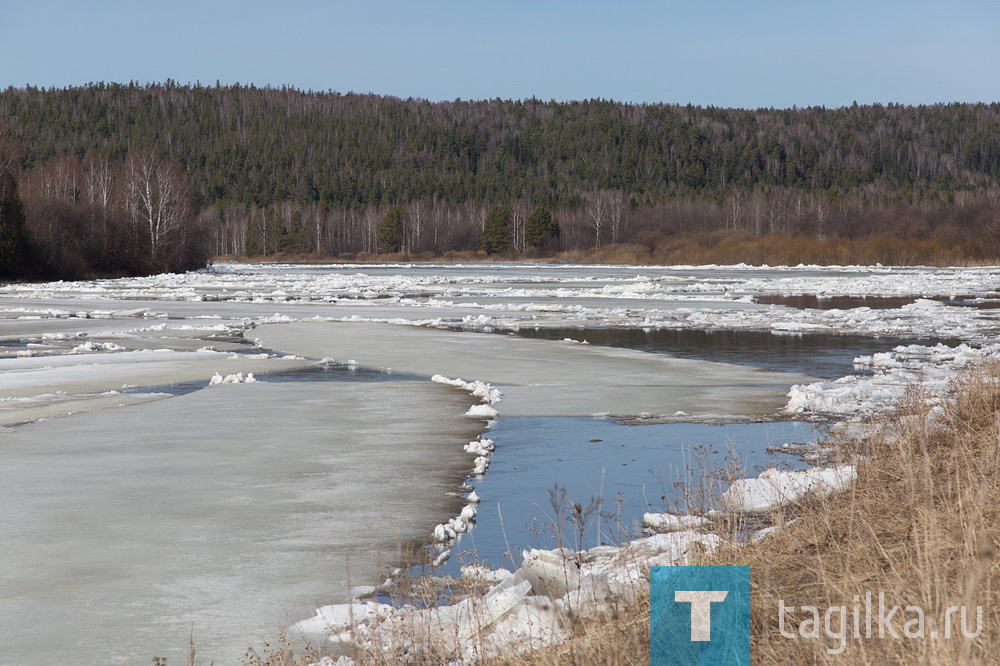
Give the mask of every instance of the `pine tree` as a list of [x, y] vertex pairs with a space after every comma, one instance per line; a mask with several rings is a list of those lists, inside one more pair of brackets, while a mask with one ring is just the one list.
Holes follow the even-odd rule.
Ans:
[[487, 215], [483, 229], [477, 241], [477, 250], [483, 250], [490, 254], [502, 254], [510, 248], [510, 229], [513, 217], [513, 210], [511, 205], [493, 207]]
[[539, 206], [532, 213], [526, 222], [525, 235], [525, 242], [526, 246], [539, 249], [544, 249], [555, 239], [559, 238], [561, 231], [558, 223], [553, 218], [550, 211], [543, 207]]
[[391, 207], [384, 218], [379, 224], [376, 231], [378, 251], [381, 253], [392, 253], [400, 251], [402, 228], [402, 221], [404, 209], [402, 205], [396, 205]]

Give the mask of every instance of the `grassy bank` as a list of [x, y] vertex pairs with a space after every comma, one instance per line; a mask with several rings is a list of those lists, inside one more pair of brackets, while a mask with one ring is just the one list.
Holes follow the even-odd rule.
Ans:
[[[884, 434], [851, 447], [861, 457], [859, 482], [849, 492], [809, 501], [770, 517], [784, 527], [756, 543], [725, 548], [704, 559], [701, 564], [749, 566], [754, 584], [754, 661], [763, 664], [979, 664], [996, 663], [1000, 592], [1000, 366], [992, 365], [972, 371], [955, 385], [953, 393], [934, 414], [916, 390], [883, 427]], [[640, 600], [618, 616], [578, 627], [577, 638], [534, 654], [530, 664], [648, 664], [648, 598]], [[821, 626], [821, 638], [783, 637], [778, 629], [779, 599], [787, 606], [819, 608], [821, 623], [827, 608], [845, 606], [848, 612], [847, 640], [827, 637]], [[876, 606], [880, 591], [887, 607], [900, 606], [891, 623], [898, 637], [878, 638], [877, 618], [872, 621], [872, 638], [866, 638], [865, 595], [870, 592]], [[982, 606], [982, 634], [974, 639], [962, 638], [960, 614], [947, 615], [948, 607], [967, 606], [969, 633], [976, 632], [975, 608]], [[924, 617], [923, 638], [904, 638], [904, 624], [917, 619], [918, 613], [905, 607], [920, 607]], [[786, 614], [784, 632], [794, 635], [808, 615], [799, 611]], [[854, 638], [853, 619], [855, 605], [860, 607], [859, 639]], [[831, 623], [838, 634], [840, 614], [834, 613]], [[945, 617], [950, 619], [950, 638], [946, 638]]]
[[940, 237], [914, 238], [874, 235], [855, 238], [835, 237], [817, 238], [813, 236], [790, 234], [773, 234], [758, 236], [742, 233], [712, 232], [671, 235], [659, 234], [644, 235], [634, 243], [605, 245], [599, 248], [565, 251], [544, 255], [534, 252], [498, 254], [491, 255], [481, 251], [451, 251], [441, 254], [428, 252], [383, 254], [345, 253], [336, 256], [280, 253], [263, 256], [228, 255], [216, 257], [218, 261], [294, 263], [390, 263], [435, 262], [451, 263], [521, 261], [593, 263], [638, 265], [745, 264], [791, 265], [804, 264], [829, 265], [929, 265], [933, 266], [990, 265], [1000, 263], [1000, 257], [984, 239]]

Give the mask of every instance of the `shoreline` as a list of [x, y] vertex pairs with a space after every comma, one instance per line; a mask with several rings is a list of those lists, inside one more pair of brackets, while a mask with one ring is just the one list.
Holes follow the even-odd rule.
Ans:
[[789, 260], [772, 262], [735, 260], [719, 262], [706, 261], [694, 262], [686, 260], [661, 263], [650, 261], [609, 261], [601, 254], [591, 257], [579, 252], [568, 253], [564, 256], [559, 255], [534, 257], [518, 255], [510, 256], [461, 251], [438, 255], [410, 254], [402, 253], [365, 255], [352, 258], [295, 254], [247, 255], [219, 255], [210, 259], [206, 267], [210, 268], [216, 263], [288, 265], [300, 264], [314, 266], [322, 265], [341, 266], [388, 266], [404, 264], [422, 265], [437, 264], [448, 265], [475, 264], [577, 264], [589, 266], [617, 266], [663, 268], [715, 266], [719, 267], [776, 268], [812, 267], [828, 269], [857, 267], [914, 268], [986, 268], [1000, 266], [1000, 257], [987, 260], [976, 259], [923, 263], [904, 262], [898, 263], [875, 262], [817, 263], [809, 261], [804, 256], [802, 261]]

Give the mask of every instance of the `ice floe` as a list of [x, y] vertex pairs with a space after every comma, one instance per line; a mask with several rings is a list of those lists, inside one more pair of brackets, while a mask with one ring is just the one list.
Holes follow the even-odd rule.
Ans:
[[925, 395], [931, 398], [943, 395], [960, 370], [982, 362], [1000, 359], [1000, 343], [976, 347], [964, 343], [956, 346], [940, 344], [932, 346], [910, 345], [896, 347], [893, 351], [858, 357], [855, 361], [856, 366], [871, 370], [871, 375], [851, 375], [837, 380], [791, 386], [785, 411], [800, 416], [836, 417], [857, 420], [875, 413], [892, 411], [908, 389], [919, 384]]
[[224, 376], [219, 373], [215, 373], [209, 381], [209, 385], [234, 384], [243, 384], [256, 383], [257, 380], [253, 373], [245, 373], [240, 372]]
[[[450, 378], [436, 373], [431, 379], [436, 383], [454, 387], [468, 392], [480, 400], [479, 404], [472, 405], [465, 415], [480, 418], [493, 419], [499, 415], [495, 407], [503, 398], [502, 392], [491, 384], [480, 381], [468, 381], [458, 378]], [[450, 519], [446, 523], [438, 524], [433, 530], [433, 538], [440, 549], [474, 527], [477, 510], [476, 505], [480, 500], [473, 490], [466, 499], [467, 503], [462, 509], [459, 515]], [[463, 448], [466, 453], [476, 456], [473, 463], [472, 476], [481, 476], [486, 473], [495, 449], [494, 441], [481, 436], [475, 440], [468, 442]], [[436, 567], [439, 559], [443, 562], [443, 552], [439, 552], [435, 562]]]
[[756, 478], [736, 480], [720, 497], [722, 505], [731, 510], [749, 512], [762, 512], [774, 509], [786, 504], [797, 502], [809, 494], [827, 495], [847, 489], [855, 480], [858, 475], [854, 466], [846, 464], [825, 468], [814, 468], [798, 471], [784, 471], [773, 468], [765, 470]]

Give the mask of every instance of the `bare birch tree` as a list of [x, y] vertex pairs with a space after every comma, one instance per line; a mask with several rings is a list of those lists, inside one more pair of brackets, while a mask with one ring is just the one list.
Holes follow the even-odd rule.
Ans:
[[180, 246], [192, 213], [192, 206], [188, 190], [176, 166], [164, 158], [156, 148], [141, 148], [132, 151], [126, 159], [123, 176], [125, 197], [124, 206], [133, 235], [140, 249], [155, 266], [169, 260], [171, 253]]
[[607, 223], [608, 211], [608, 207], [602, 192], [593, 192], [589, 197], [587, 205], [588, 222], [594, 233], [594, 247], [598, 249], [601, 245], [601, 238], [602, 232]]

